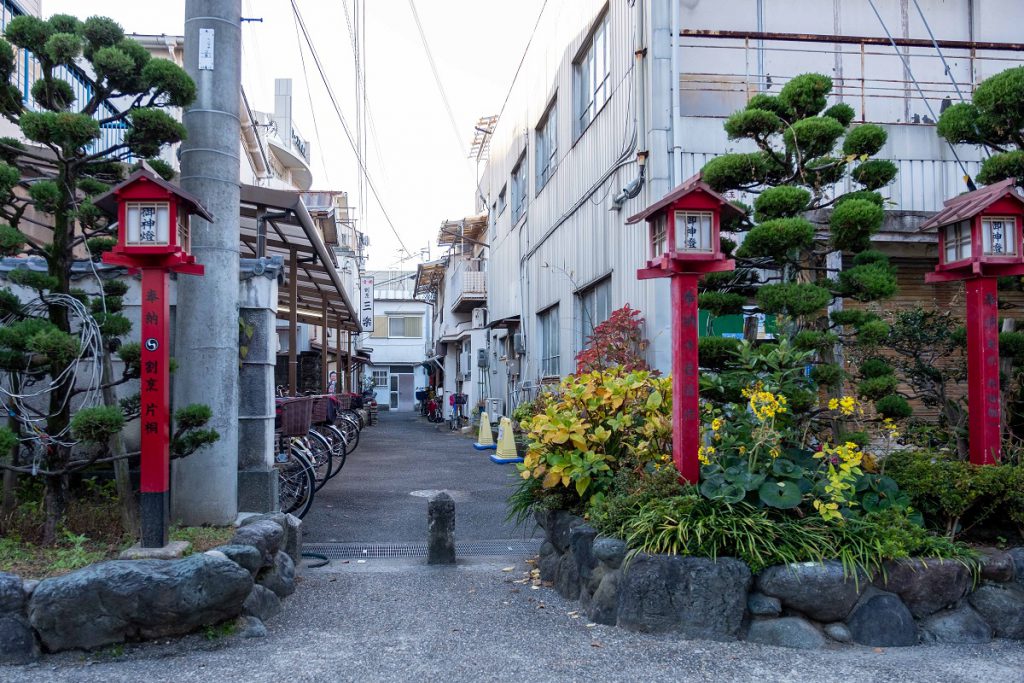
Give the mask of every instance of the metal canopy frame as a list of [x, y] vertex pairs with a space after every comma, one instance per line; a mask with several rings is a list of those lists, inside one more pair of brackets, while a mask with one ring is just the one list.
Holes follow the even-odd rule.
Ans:
[[[242, 255], [247, 251], [256, 259], [279, 255], [284, 261], [287, 286], [278, 290], [277, 318], [289, 321], [288, 377], [291, 396], [297, 394], [298, 382], [297, 325], [299, 321], [321, 327], [321, 382], [326, 392], [328, 377], [328, 330], [335, 330], [334, 355], [340, 372], [341, 358], [345, 358], [344, 388], [347, 392], [352, 390], [353, 333], [362, 332], [357, 313], [346, 292], [337, 269], [336, 256], [327, 247], [319, 230], [302, 202], [300, 193], [252, 186], [242, 185], [240, 193], [240, 239]], [[342, 331], [346, 332], [347, 354], [342, 354]]]

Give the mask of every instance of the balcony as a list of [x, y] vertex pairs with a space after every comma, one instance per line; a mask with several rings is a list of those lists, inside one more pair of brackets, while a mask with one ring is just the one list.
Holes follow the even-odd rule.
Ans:
[[458, 264], [451, 280], [451, 310], [455, 313], [467, 313], [478, 307], [485, 306], [487, 297], [486, 273], [478, 270], [467, 270], [468, 263], [464, 262]]

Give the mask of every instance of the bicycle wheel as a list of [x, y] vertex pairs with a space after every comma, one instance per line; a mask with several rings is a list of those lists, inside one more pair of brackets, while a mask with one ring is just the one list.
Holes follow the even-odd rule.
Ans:
[[294, 514], [301, 519], [306, 514], [311, 506], [315, 489], [315, 479], [312, 467], [300, 448], [292, 445], [287, 453], [277, 456], [286, 458], [285, 462], [278, 462], [277, 466], [279, 474], [279, 499], [280, 507], [283, 512]]
[[342, 414], [336, 422], [336, 426], [342, 431], [347, 441], [347, 454], [353, 452], [358, 445], [361, 433], [357, 422], [351, 418], [346, 414]]
[[303, 441], [308, 452], [307, 454], [314, 471], [316, 483], [316, 490], [322, 488], [329, 478], [333, 465], [333, 448], [331, 443], [325, 436], [314, 430], [310, 429]]
[[337, 475], [344, 466], [347, 456], [347, 440], [344, 434], [339, 428], [334, 425], [328, 424], [314, 425], [316, 431], [330, 442], [332, 451], [332, 466], [327, 478], [330, 479]]

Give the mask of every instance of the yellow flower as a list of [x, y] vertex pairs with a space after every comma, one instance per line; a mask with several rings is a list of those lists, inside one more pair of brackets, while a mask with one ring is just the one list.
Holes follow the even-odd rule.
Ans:
[[838, 409], [839, 403], [838, 399], [834, 398], [831, 398], [828, 403], [828, 410], [834, 410]]
[[742, 455], [746, 453], [747, 449], [744, 445], [740, 445], [738, 448], [738, 452]]
[[839, 406], [843, 415], [852, 415], [857, 407], [857, 402], [855, 398], [851, 396], [845, 396], [839, 400]]
[[723, 425], [723, 421], [719, 418], [715, 418], [711, 423], [710, 427], [712, 431], [719, 431]]

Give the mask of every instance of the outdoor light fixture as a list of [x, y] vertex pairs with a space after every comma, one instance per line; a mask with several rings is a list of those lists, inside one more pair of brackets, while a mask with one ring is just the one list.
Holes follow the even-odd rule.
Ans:
[[997, 281], [999, 277], [1024, 275], [1024, 258], [1021, 248], [1024, 201], [1013, 177], [959, 196], [945, 202], [944, 208], [922, 225], [921, 231], [937, 230], [939, 262], [934, 272], [926, 274], [925, 281], [931, 283], [964, 281], [966, 292], [968, 375], [968, 425], [970, 460], [975, 465], [992, 464], [1000, 460], [1002, 439], [1000, 387], [998, 302]]

